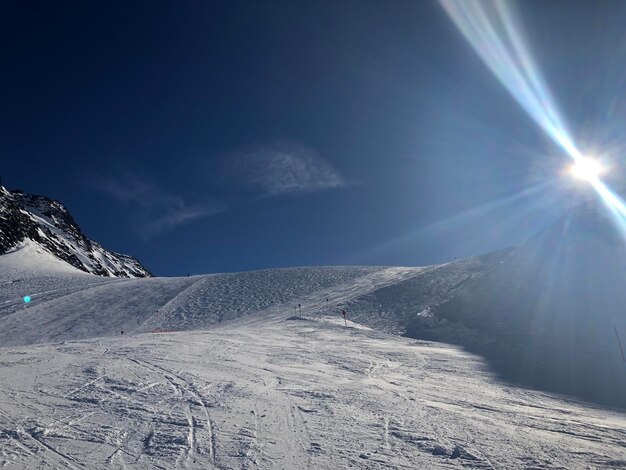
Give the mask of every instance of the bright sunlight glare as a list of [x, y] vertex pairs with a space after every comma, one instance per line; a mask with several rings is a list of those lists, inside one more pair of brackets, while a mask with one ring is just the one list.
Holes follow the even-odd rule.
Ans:
[[573, 173], [590, 183], [614, 216], [614, 220], [626, 239], [626, 203], [604, 183], [599, 179], [602, 169], [598, 163], [584, 157], [575, 144], [543, 78], [526, 45], [512, 3], [502, 0], [439, 0], [444, 9], [466, 39], [487, 66], [533, 120], [574, 160]]
[[596, 160], [589, 158], [584, 157], [579, 159], [571, 166], [570, 171], [574, 177], [588, 181], [596, 180], [604, 171], [604, 167]]

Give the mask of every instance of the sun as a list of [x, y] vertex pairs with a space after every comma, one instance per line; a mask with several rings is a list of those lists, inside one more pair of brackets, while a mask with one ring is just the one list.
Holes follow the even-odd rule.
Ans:
[[578, 159], [576, 163], [570, 167], [570, 173], [577, 178], [582, 179], [587, 181], [591, 181], [596, 179], [604, 172], [604, 168], [601, 163], [594, 159], [585, 157]]

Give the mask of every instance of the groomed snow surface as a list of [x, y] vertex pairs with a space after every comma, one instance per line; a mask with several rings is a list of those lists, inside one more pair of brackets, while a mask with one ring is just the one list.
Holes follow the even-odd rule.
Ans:
[[[406, 339], [348, 321], [346, 327], [338, 313], [344, 304], [358, 309], [358, 300], [379, 289], [412, 279], [453, 284], [445, 266], [421, 268], [301, 268], [182, 278], [113, 280], [81, 273], [27, 262], [44, 254], [21, 251], [0, 257], [0, 435], [0, 468], [84, 469], [223, 468], [299, 469], [384, 468], [431, 469], [442, 468], [551, 469], [626, 468], [626, 413], [586, 404], [566, 397], [516, 387], [497, 380], [480, 359], [449, 345]], [[366, 321], [367, 312], [349, 311], [350, 317], [379, 328], [382, 318]], [[27, 307], [20, 301], [27, 293], [33, 300]]]

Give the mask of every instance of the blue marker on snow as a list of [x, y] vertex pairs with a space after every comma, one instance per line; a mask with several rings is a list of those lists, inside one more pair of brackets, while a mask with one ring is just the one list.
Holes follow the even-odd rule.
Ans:
[[29, 296], [24, 296], [24, 298], [23, 299], [25, 303], [29, 303], [31, 301], [31, 297]]

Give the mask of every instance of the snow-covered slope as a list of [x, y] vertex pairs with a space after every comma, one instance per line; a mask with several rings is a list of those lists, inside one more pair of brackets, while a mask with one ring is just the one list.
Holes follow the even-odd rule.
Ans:
[[351, 299], [344, 305], [351, 313], [351, 318], [360, 323], [379, 330], [395, 334], [404, 335], [416, 319], [432, 318], [433, 311], [456, 295], [458, 289], [473, 280], [479, 279], [491, 271], [509, 254], [510, 249], [491, 254], [424, 268], [420, 274], [385, 286], [380, 286], [366, 294]]
[[451, 299], [430, 312], [429, 316], [416, 318], [408, 329], [412, 337], [457, 343], [486, 356], [494, 367], [505, 377], [528, 385], [570, 394], [592, 400], [612, 403], [626, 407], [626, 364], [622, 359], [618, 336], [626, 346], [626, 246], [610, 217], [601, 206], [589, 203], [573, 210], [546, 230], [512, 252], [486, 274], [464, 284]]
[[59, 297], [82, 290], [88, 287], [105, 283], [116, 282], [115, 278], [96, 276], [81, 271], [67, 263], [62, 261], [34, 242], [26, 240], [15, 249], [7, 254], [0, 256], [0, 317], [24, 307], [23, 297], [29, 295], [33, 300], [33, 304]]
[[[146, 278], [75, 286], [75, 276], [66, 278], [66, 282], [56, 290], [42, 294], [35, 291], [0, 300], [5, 303], [0, 305], [0, 345], [21, 345], [34, 343], [104, 336], [162, 330], [173, 331], [208, 328], [217, 324], [249, 316], [268, 319], [275, 315], [296, 314], [295, 306], [300, 304], [303, 314], [328, 309], [332, 298], [333, 305], [343, 300], [357, 297], [375, 289], [421, 273], [423, 268], [320, 267], [264, 270], [251, 272], [175, 278]], [[23, 303], [22, 296], [28, 294], [33, 300], [28, 304]]]
[[[77, 277], [75, 273], [56, 273], [42, 279], [56, 279], [54, 283], [42, 283], [41, 269], [33, 276], [18, 275], [19, 282], [9, 276], [3, 282], [12, 288], [0, 291], [0, 345], [17, 345], [105, 336], [162, 330], [173, 331], [203, 329], [249, 316], [269, 319], [275, 315], [298, 314], [316, 316], [339, 313], [339, 305], [349, 311], [351, 319], [380, 330], [401, 334], [413, 318], [425, 310], [448, 300], [460, 285], [487, 271], [494, 261], [480, 258], [436, 266], [409, 268], [356, 267], [318, 267], [277, 269], [176, 278], [149, 278], [96, 283]], [[374, 301], [374, 308], [368, 308], [372, 297], [380, 296], [397, 301], [393, 307], [385, 300], [383, 309]], [[21, 299], [28, 294], [33, 300], [26, 306]], [[0, 257], [0, 279], [3, 272], [2, 261]]]
[[43, 196], [26, 194], [20, 191], [10, 192], [0, 185], [0, 256], [22, 246], [27, 242], [34, 243], [58, 259], [82, 271], [100, 276], [117, 277], [143, 277], [150, 276], [149, 271], [140, 264], [135, 258], [106, 250], [102, 246], [86, 237], [65, 207], [61, 203]]
[[[509, 262], [512, 252], [422, 268], [356, 267], [294, 268], [176, 278], [115, 279], [90, 275], [59, 261], [38, 245], [27, 242], [19, 249], [0, 258], [0, 468], [144, 469], [159, 468], [235, 469], [440, 468], [618, 468], [626, 466], [626, 413], [501, 383], [481, 359], [451, 346], [412, 340], [378, 331], [404, 332], [417, 318], [440, 322], [439, 313], [468, 286], [488, 278]], [[347, 328], [338, 312], [348, 310]], [[21, 300], [27, 294], [33, 298], [28, 305]]]
[[[602, 212], [584, 205], [520, 248], [441, 265], [419, 268], [376, 268], [350, 267], [298, 268], [178, 278], [159, 278], [107, 281], [75, 271], [45, 271], [42, 261], [32, 262], [32, 250], [43, 256], [40, 246], [26, 245], [20, 250], [0, 257], [0, 345], [19, 345], [147, 332], [206, 329], [246, 318], [271, 318], [294, 314], [296, 305], [301, 304], [303, 313], [312, 318], [336, 314], [345, 307], [351, 320], [384, 332], [458, 344], [485, 356], [502, 376], [523, 384], [569, 394], [595, 401], [626, 407], [626, 377], [615, 332], [626, 340], [626, 319], [622, 309], [626, 302], [626, 250]], [[35, 271], [17, 273], [19, 265], [37, 266]], [[26, 306], [21, 299], [25, 294], [34, 299]]]
[[313, 320], [279, 320], [250, 322], [207, 332], [187, 332], [137, 335], [16, 348], [0, 348], [0, 468], [145, 469], [354, 469], [605, 469], [626, 467], [626, 414], [590, 406], [555, 395], [517, 388], [493, 378], [479, 358], [445, 345], [422, 342], [328, 322], [324, 317]]
[[[328, 267], [279, 269], [175, 278], [118, 279], [92, 275], [67, 264], [28, 236], [0, 258], [0, 468], [203, 468], [332, 469], [341, 468], [543, 468], [626, 468], [626, 413], [578, 401], [576, 396], [626, 407], [626, 375], [611, 327], [623, 331], [624, 246], [600, 213], [582, 207], [521, 247], [481, 257], [428, 267]], [[451, 346], [402, 338], [398, 334], [456, 342], [487, 357], [487, 361]], [[520, 383], [568, 392], [568, 397], [515, 386]], [[347, 327], [338, 312], [348, 310]], [[501, 383], [502, 376], [519, 381]]]

